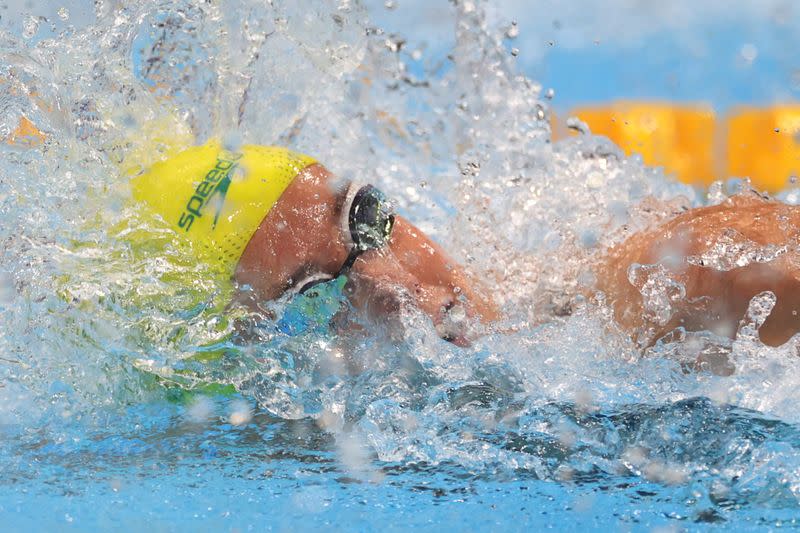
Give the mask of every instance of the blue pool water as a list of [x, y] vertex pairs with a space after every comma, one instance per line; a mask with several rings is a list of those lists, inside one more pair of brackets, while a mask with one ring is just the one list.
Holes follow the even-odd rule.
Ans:
[[[716, 407], [703, 400], [689, 400], [658, 408], [635, 408], [580, 417], [573, 421], [581, 432], [597, 434], [600, 428], [626, 439], [658, 440], [645, 426], [668, 426], [677, 441], [658, 450], [658, 456], [667, 461], [714, 461], [674, 486], [647, 480], [628, 472], [604, 472], [602, 466], [589, 465], [591, 438], [584, 438], [571, 452], [544, 434], [484, 434], [482, 438], [538, 457], [541, 470], [493, 464], [471, 469], [450, 461], [435, 464], [413, 461], [370, 461], [369, 472], [355, 473], [340, 461], [332, 438], [307, 421], [288, 422], [260, 414], [244, 428], [218, 423], [202, 425], [185, 420], [183, 410], [158, 402], [132, 408], [98, 435], [79, 430], [87, 442], [41, 443], [38, 439], [20, 438], [4, 461], [4, 480], [0, 493], [6, 530], [173, 529], [233, 530], [354, 529], [490, 530], [575, 529], [583, 527], [648, 531], [657, 527], [702, 530], [734, 522], [739, 530], [770, 526], [797, 526], [793, 491], [777, 479], [779, 467], [792, 468], [791, 447], [798, 442], [798, 429], [742, 410]], [[743, 469], [730, 492], [721, 493], [711, 480], [748, 456], [751, 470]], [[564, 480], [542, 479], [542, 472], [565, 467], [567, 463], [583, 469]], [[538, 416], [574, 416], [574, 406], [543, 406]], [[613, 461], [614, 445], [593, 460], [597, 462]], [[710, 429], [696, 433], [696, 421]], [[758, 463], [767, 458], [771, 473]]]
[[[616, 327], [601, 297], [586, 302], [580, 295], [591, 282], [591, 264], [604, 247], [682, 207], [719, 202], [741, 184], [719, 184], [708, 194], [680, 185], [598, 138], [585, 133], [554, 145], [549, 141], [547, 92], [517, 69], [505, 21], [480, 2], [445, 3], [406, 37], [395, 27], [404, 5], [322, 0], [302, 9], [293, 2], [234, 1], [221, 4], [166, 1], [20, 6], [0, 20], [0, 217], [0, 522], [3, 531], [76, 530], [505, 530], [576, 529], [655, 531], [796, 527], [800, 512], [800, 431], [797, 342], [772, 349], [758, 342], [756, 305], [733, 341], [708, 335], [680, 335], [643, 351]], [[420, 313], [403, 309], [393, 330], [362, 316], [366, 333], [331, 333], [317, 328], [281, 328], [265, 313], [206, 305], [219, 288], [205, 284], [203, 266], [137, 253], [131, 235], [159, 239], [156, 229], [142, 224], [128, 198], [126, 172], [156, 161], [170, 145], [211, 138], [291, 146], [314, 155], [340, 176], [374, 182], [397, 200], [399, 209], [485, 280], [506, 312], [504, 322], [465, 349], [443, 342]], [[691, 364], [701, 352], [723, 359], [725, 364], [697, 369]], [[22, 117], [42, 133], [20, 141]], [[265, 303], [277, 315], [292, 315], [290, 302]], [[194, 281], [177, 286], [163, 281], [171, 276]]]

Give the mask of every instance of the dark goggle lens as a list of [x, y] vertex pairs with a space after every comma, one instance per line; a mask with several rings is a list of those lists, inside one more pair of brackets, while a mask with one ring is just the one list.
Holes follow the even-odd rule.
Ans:
[[363, 251], [382, 248], [388, 244], [394, 223], [395, 217], [392, 207], [382, 192], [371, 185], [367, 185], [358, 190], [353, 200], [349, 215], [349, 227], [352, 239], [357, 249]]
[[383, 193], [371, 185], [367, 185], [357, 191], [350, 208], [348, 222], [351, 235], [354, 245], [345, 262], [335, 276], [320, 274], [306, 278], [296, 285], [295, 293], [312, 297], [317, 296], [315, 288], [341, 276], [346, 275], [358, 256], [365, 251], [372, 249], [379, 249], [388, 245], [395, 219], [391, 205]]

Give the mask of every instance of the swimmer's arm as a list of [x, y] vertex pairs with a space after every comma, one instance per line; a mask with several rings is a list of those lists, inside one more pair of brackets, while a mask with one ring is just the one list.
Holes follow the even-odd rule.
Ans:
[[[691, 331], [711, 330], [720, 335], [734, 337], [753, 297], [767, 290], [776, 295], [777, 303], [759, 332], [762, 341], [769, 345], [780, 345], [800, 330], [800, 255], [796, 244], [800, 238], [800, 208], [743, 194], [717, 205], [689, 210], [658, 226], [633, 235], [608, 252], [595, 266], [596, 287], [605, 294], [606, 301], [613, 308], [616, 321], [642, 344], [651, 344], [660, 337], [679, 326]], [[661, 265], [662, 275], [681, 285], [684, 294], [676, 296], [670, 303], [670, 316], [668, 322], [656, 324], [642, 297], [642, 281], [636, 286], [629, 281], [628, 272], [632, 264]], [[761, 247], [772, 246], [786, 251], [769, 261], [750, 261], [745, 265], [719, 269], [710, 264], [703, 264], [697, 260], [705, 255], [718, 256], [726, 253], [736, 256], [737, 247]], [[717, 243], [725, 243], [724, 247], [715, 252]]]

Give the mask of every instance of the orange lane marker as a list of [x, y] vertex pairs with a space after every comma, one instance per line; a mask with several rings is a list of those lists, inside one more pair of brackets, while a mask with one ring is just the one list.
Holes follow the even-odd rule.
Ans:
[[756, 187], [774, 192], [784, 188], [791, 176], [800, 176], [800, 105], [779, 105], [767, 108], [742, 107], [732, 112], [726, 123], [725, 142], [727, 161], [726, 171], [729, 176], [748, 177]]
[[607, 136], [624, 150], [627, 155], [639, 153], [646, 164], [663, 167], [667, 173], [675, 174], [680, 180], [689, 183], [710, 184], [715, 178], [715, 152], [714, 148], [715, 126], [715, 115], [710, 107], [702, 105], [680, 105], [665, 103], [618, 102], [611, 105], [584, 107], [573, 110], [570, 116], [576, 116], [589, 125], [592, 133]]

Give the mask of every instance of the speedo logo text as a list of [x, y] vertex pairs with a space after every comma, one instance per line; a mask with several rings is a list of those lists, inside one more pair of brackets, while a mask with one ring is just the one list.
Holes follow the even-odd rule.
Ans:
[[218, 155], [216, 164], [204, 177], [195, 189], [194, 194], [189, 198], [179, 219], [178, 226], [188, 232], [196, 219], [203, 217], [206, 205], [213, 203], [215, 208], [214, 218], [211, 229], [215, 228], [224, 204], [227, 193], [231, 183], [231, 174], [238, 165], [237, 161], [241, 158], [242, 154], [222, 150]]

